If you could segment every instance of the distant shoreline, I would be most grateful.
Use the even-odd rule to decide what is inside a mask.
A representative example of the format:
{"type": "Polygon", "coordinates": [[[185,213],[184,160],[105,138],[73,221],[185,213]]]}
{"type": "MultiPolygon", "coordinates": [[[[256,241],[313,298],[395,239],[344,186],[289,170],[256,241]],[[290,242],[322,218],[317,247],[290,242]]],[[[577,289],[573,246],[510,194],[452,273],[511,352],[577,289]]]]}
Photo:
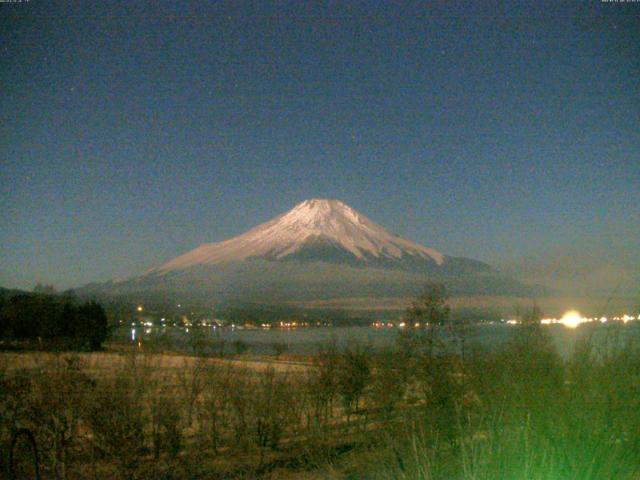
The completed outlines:
{"type": "MultiPolygon", "coordinates": [[[[492,309],[504,311],[505,314],[513,314],[515,309],[529,307],[535,304],[541,308],[545,315],[560,315],[570,309],[576,309],[587,315],[601,315],[622,314],[629,310],[637,309],[640,301],[637,297],[625,296],[619,296],[608,298],[604,296],[551,296],[535,298],[502,296],[458,296],[450,298],[449,303],[453,309],[492,309]]],[[[321,300],[284,302],[286,305],[299,308],[362,311],[403,311],[413,299],[412,297],[353,297],[321,300]]]]}

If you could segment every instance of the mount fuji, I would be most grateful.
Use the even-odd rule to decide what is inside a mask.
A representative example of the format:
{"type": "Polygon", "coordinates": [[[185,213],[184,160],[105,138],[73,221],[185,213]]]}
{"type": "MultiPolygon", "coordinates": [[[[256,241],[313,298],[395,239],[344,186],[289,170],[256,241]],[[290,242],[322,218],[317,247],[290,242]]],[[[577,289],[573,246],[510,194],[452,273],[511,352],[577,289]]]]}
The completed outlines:
{"type": "Polygon", "coordinates": [[[339,200],[312,199],[302,202],[289,211],[234,238],[218,243],[205,244],[151,271],[161,273],[185,269],[198,265],[212,265],[255,258],[277,261],[286,260],[315,261],[369,265],[382,263],[388,265],[405,260],[442,266],[446,259],[440,252],[420,245],[392,234],[339,200]]]}
{"type": "Polygon", "coordinates": [[[280,300],[314,299],[353,296],[415,294],[426,281],[443,281],[454,294],[520,294],[525,286],[512,279],[502,276],[487,264],[476,260],[449,256],[392,233],[339,200],[311,199],[297,205],[289,211],[240,235],[218,243],[206,243],[137,277],[88,286],[92,290],[110,294],[162,292],[219,299],[280,300]]]}

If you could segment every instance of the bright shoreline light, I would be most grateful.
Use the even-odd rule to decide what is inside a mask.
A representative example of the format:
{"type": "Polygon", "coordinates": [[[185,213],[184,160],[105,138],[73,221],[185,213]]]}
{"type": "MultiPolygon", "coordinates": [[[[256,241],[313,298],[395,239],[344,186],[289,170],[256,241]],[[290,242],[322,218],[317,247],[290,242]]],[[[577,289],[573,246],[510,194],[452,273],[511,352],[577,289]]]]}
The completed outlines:
{"type": "Polygon", "coordinates": [[[589,321],[583,317],[577,310],[571,310],[566,312],[560,320],[562,324],[569,328],[575,329],[582,323],[589,321]]]}
{"type": "MultiPolygon", "coordinates": [[[[577,311],[572,309],[567,311],[566,311],[560,319],[552,317],[540,319],[540,325],[548,325],[561,324],[568,328],[575,329],[580,325],[584,323],[598,323],[603,324],[611,321],[626,323],[637,320],[640,321],[640,314],[636,316],[626,314],[619,316],[608,317],[604,316],[598,317],[584,317],[577,311]]],[[[500,320],[509,325],[516,325],[521,323],[519,319],[514,319],[504,320],[500,320]]]]}

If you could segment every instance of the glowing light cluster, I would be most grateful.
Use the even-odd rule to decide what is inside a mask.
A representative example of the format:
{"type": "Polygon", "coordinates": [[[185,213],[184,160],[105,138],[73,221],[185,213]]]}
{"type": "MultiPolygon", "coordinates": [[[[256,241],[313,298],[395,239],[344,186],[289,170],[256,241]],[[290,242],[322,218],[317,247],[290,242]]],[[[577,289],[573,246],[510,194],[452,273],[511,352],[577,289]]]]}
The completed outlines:
{"type": "Polygon", "coordinates": [[[573,329],[577,328],[580,324],[588,321],[588,319],[582,316],[578,311],[574,310],[570,310],[564,314],[559,323],[561,323],[567,327],[573,329]]]}
{"type": "MultiPolygon", "coordinates": [[[[613,321],[627,323],[636,320],[640,320],[640,315],[636,316],[626,314],[621,316],[614,316],[609,318],[605,316],[599,317],[583,317],[577,310],[570,310],[565,312],[561,318],[544,318],[540,320],[541,325],[561,324],[569,328],[576,329],[580,324],[587,323],[593,323],[597,322],[601,323],[605,323],[609,321],[613,321]]],[[[516,319],[506,320],[507,324],[513,325],[521,323],[516,319]]]]}
{"type": "MultiPolygon", "coordinates": [[[[568,328],[575,329],[580,325],[584,323],[594,323],[621,322],[625,324],[631,321],[640,321],[640,314],[636,316],[626,314],[619,316],[605,317],[607,316],[597,317],[584,317],[576,310],[572,309],[567,311],[559,318],[550,317],[540,319],[540,324],[545,325],[561,324],[568,328]]],[[[411,325],[403,321],[393,322],[387,322],[378,320],[370,324],[376,329],[387,328],[405,328],[411,325]]],[[[517,325],[521,323],[521,320],[517,318],[501,319],[499,323],[505,323],[508,325],[517,325]]],[[[417,328],[421,325],[418,321],[413,326],[417,328]]],[[[489,324],[495,324],[492,320],[489,324]]]]}

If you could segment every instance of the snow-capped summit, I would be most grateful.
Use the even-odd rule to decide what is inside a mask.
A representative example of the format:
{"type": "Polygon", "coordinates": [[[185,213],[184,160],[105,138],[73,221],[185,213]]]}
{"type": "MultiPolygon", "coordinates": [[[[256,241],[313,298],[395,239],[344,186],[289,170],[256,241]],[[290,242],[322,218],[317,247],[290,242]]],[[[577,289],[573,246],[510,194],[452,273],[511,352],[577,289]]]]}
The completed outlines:
{"type": "Polygon", "coordinates": [[[427,281],[444,282],[453,294],[529,294],[532,290],[512,279],[505,277],[485,263],[467,258],[449,256],[393,234],[339,200],[311,199],[297,205],[289,211],[236,237],[221,242],[204,244],[152,270],[124,281],[87,286],[86,291],[103,295],[156,295],[196,298],[206,302],[281,302],[352,297],[397,296],[416,295],[427,281]]]}
{"type": "Polygon", "coordinates": [[[415,260],[441,266],[447,258],[439,252],[393,234],[339,200],[311,199],[298,204],[291,210],[238,236],[222,242],[204,244],[191,251],[168,262],[150,273],[160,274],[201,265],[213,265],[250,259],[282,260],[287,259],[345,262],[359,264],[392,264],[397,261],[405,262],[415,260]]]}

